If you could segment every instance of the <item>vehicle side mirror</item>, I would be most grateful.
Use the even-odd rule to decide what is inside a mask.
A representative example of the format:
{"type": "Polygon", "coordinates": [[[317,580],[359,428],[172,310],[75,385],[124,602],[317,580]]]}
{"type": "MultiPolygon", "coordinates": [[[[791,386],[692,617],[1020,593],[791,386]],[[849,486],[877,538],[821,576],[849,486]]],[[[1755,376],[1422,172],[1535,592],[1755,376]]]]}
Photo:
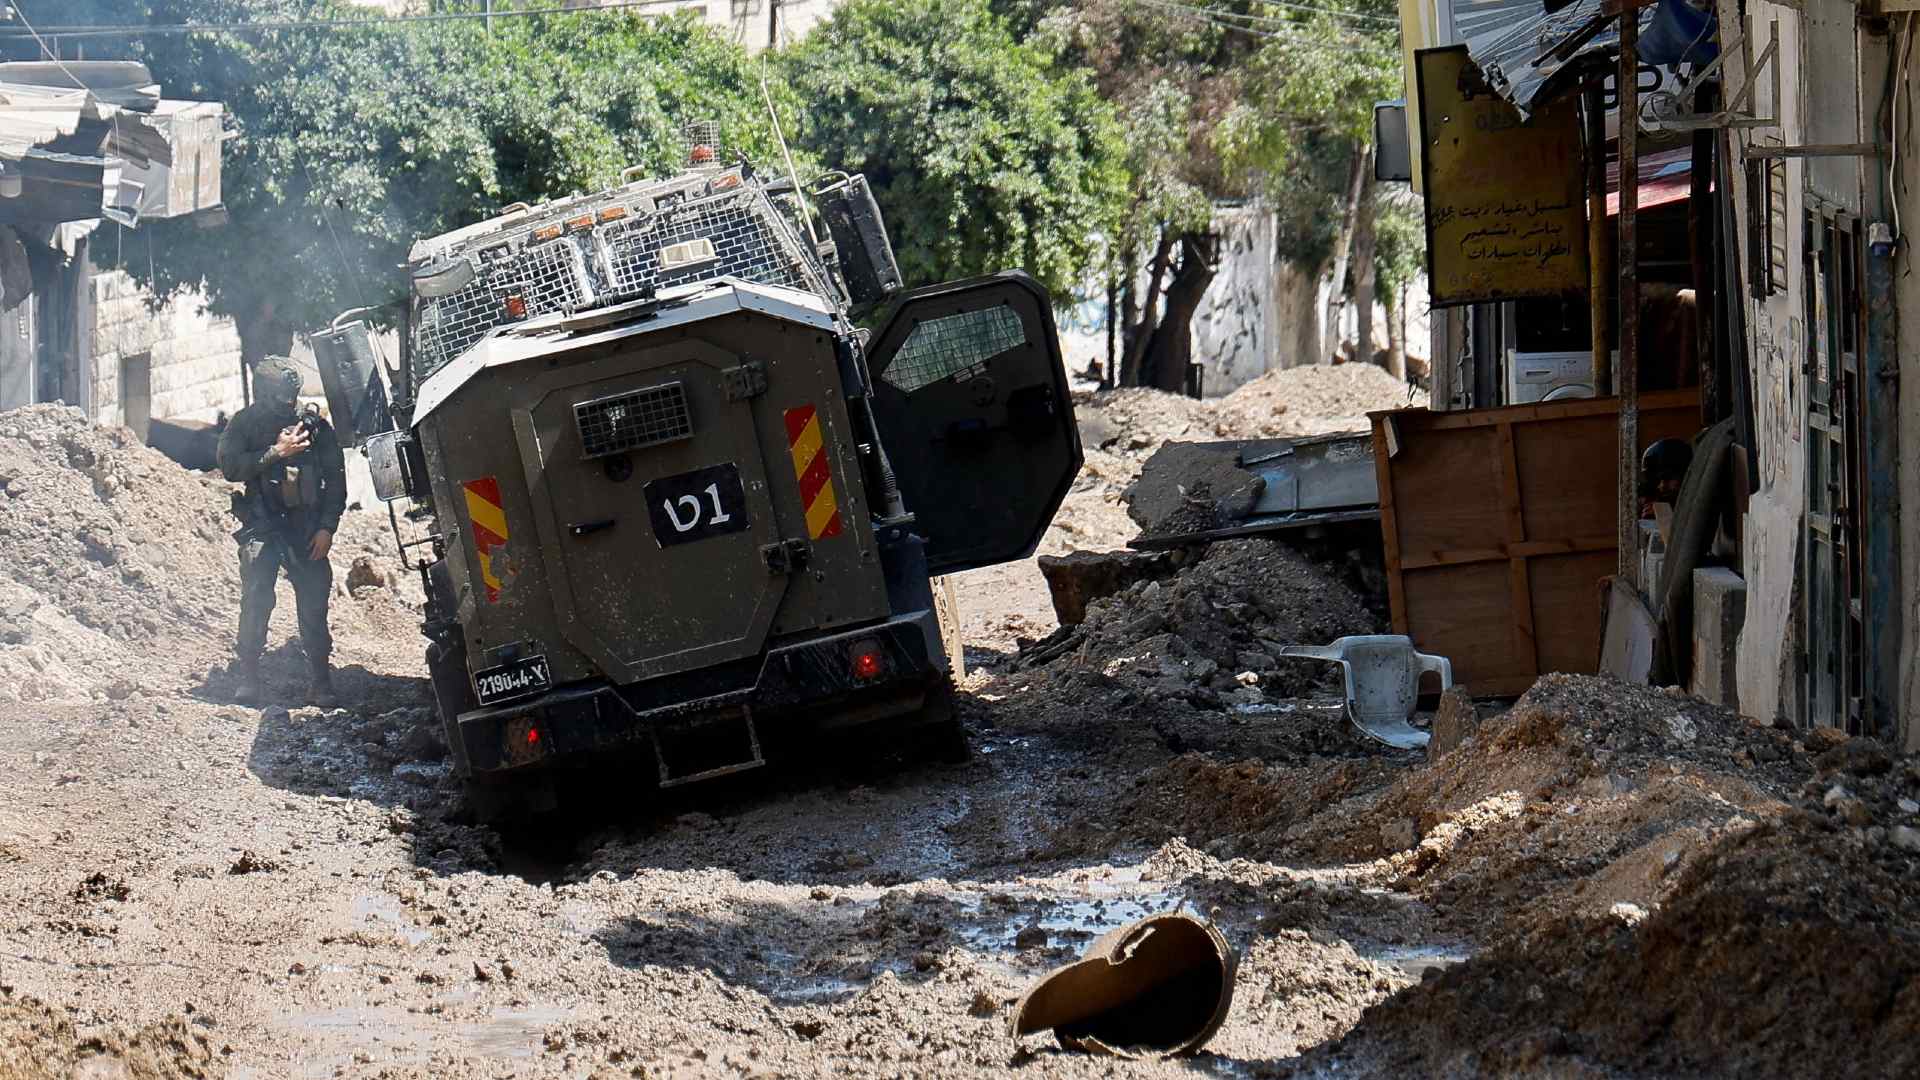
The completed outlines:
{"type": "Polygon", "coordinates": [[[424,461],[417,443],[409,431],[388,431],[368,438],[364,445],[375,495],[384,503],[403,498],[422,499],[426,492],[424,461]]]}

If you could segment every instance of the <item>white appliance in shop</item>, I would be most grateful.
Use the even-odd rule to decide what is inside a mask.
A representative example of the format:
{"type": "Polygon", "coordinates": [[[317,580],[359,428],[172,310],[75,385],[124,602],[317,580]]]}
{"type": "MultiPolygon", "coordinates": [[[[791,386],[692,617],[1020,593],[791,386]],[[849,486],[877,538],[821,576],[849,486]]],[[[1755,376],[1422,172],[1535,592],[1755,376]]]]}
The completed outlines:
{"type": "Polygon", "coordinates": [[[1591,352],[1520,352],[1509,348],[1506,358],[1506,404],[1520,404],[1597,396],[1592,383],[1591,352]]]}

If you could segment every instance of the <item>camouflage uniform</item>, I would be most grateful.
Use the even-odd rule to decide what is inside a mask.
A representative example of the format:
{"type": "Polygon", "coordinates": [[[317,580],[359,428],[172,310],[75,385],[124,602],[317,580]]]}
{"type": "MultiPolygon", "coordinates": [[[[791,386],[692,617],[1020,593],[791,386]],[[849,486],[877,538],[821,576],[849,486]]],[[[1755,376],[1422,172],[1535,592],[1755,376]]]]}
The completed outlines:
{"type": "Polygon", "coordinates": [[[236,650],[243,698],[258,696],[258,662],[266,640],[278,573],[284,568],[295,592],[300,634],[314,680],[308,697],[324,705],[332,699],[329,665],[332,642],[326,619],[332,582],[330,561],[307,556],[317,531],[335,532],[346,505],[343,449],[326,421],[315,417],[309,448],[287,459],[275,459],[268,455],[283,429],[297,421],[294,405],[301,379],[296,370],[283,359],[270,358],[255,367],[256,401],[232,417],[220,439],[216,458],[227,480],[245,484],[245,530],[238,536],[242,595],[236,650]]]}

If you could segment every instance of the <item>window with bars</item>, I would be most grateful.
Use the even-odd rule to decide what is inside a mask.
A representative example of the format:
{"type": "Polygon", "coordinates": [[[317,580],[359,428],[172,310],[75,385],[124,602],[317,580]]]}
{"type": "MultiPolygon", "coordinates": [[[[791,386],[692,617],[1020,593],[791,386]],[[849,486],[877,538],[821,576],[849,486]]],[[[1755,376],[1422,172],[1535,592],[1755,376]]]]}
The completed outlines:
{"type": "Polygon", "coordinates": [[[693,431],[690,412],[683,385],[678,381],[575,404],[574,411],[585,458],[596,458],[689,438],[693,431]]]}
{"type": "Polygon", "coordinates": [[[926,320],[917,324],[896,352],[881,378],[907,394],[945,379],[964,377],[982,368],[988,359],[1028,343],[1021,317],[1009,307],[999,306],[926,320]]]}

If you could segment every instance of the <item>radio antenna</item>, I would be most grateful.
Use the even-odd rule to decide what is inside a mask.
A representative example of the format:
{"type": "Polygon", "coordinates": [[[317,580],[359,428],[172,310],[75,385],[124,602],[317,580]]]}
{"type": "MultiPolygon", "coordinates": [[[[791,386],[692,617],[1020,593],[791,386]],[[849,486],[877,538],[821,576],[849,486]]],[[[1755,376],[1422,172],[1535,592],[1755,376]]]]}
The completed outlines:
{"type": "Polygon", "coordinates": [[[764,54],[760,82],[764,100],[768,110],[771,126],[784,158],[788,174],[801,208],[801,216],[815,250],[819,248],[819,241],[813,226],[811,212],[798,179],[797,172],[770,95],[766,73],[766,64],[764,54]]]}

